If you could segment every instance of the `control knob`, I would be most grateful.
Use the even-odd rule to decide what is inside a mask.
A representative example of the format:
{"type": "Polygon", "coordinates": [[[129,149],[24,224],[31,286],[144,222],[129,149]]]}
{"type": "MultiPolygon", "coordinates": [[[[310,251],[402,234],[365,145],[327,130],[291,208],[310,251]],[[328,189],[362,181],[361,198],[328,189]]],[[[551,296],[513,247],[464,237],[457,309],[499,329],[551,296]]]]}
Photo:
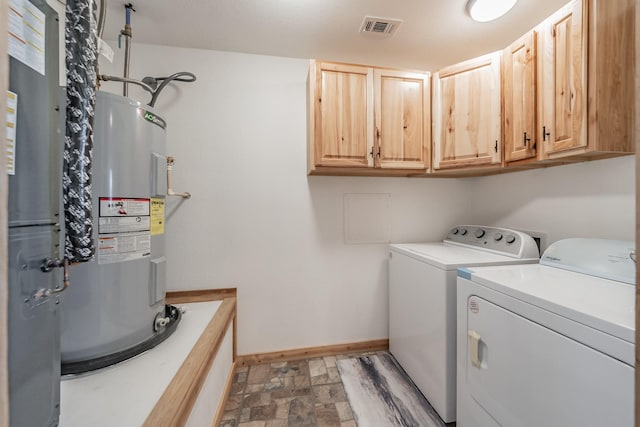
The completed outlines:
{"type": "Polygon", "coordinates": [[[494,240],[496,241],[500,241],[503,237],[502,233],[499,233],[499,232],[494,235],[494,240]]]}
{"type": "Polygon", "coordinates": [[[467,231],[464,227],[462,230],[461,228],[460,234],[464,236],[465,235],[467,234],[467,231]]]}
{"type": "Polygon", "coordinates": [[[508,235],[507,237],[506,235],[506,242],[507,244],[511,244],[515,242],[516,238],[516,237],[512,235],[508,235]]]}
{"type": "Polygon", "coordinates": [[[452,230],[452,235],[453,233],[455,235],[459,233],[459,229],[457,228],[455,228],[452,230]]]}
{"type": "Polygon", "coordinates": [[[476,229],[475,236],[477,238],[481,238],[485,235],[485,231],[482,229],[478,229],[477,231],[476,229]]]}

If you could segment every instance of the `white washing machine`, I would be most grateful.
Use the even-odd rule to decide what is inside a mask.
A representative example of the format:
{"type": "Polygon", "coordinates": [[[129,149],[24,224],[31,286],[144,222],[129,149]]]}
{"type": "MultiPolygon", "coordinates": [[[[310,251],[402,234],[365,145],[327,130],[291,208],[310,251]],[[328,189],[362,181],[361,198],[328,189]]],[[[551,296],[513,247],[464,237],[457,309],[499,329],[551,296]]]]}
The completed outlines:
{"type": "Polygon", "coordinates": [[[554,427],[614,426],[619,427],[633,426],[634,414],[635,283],[634,242],[594,239],[567,239],[556,242],[547,249],[538,265],[465,268],[458,270],[457,391],[457,423],[459,427],[517,426],[554,427]]]}
{"type": "Polygon", "coordinates": [[[538,248],[532,237],[527,234],[507,229],[469,225],[454,227],[447,235],[443,242],[403,244],[390,245],[389,282],[389,343],[390,351],[445,422],[455,421],[456,407],[456,268],[465,266],[500,265],[538,262],[539,254],[538,248]]]}

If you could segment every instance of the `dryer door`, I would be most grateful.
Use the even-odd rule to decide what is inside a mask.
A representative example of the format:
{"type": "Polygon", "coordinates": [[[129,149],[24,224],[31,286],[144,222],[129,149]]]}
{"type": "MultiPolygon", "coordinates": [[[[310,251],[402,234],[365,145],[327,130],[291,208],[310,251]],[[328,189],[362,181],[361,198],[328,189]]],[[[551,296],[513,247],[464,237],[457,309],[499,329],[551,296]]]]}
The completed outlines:
{"type": "Polygon", "coordinates": [[[595,426],[600,425],[633,426],[634,371],[632,367],[481,298],[476,296],[470,296],[467,302],[467,339],[466,354],[465,383],[472,397],[499,425],[512,427],[523,426],[595,426]]]}

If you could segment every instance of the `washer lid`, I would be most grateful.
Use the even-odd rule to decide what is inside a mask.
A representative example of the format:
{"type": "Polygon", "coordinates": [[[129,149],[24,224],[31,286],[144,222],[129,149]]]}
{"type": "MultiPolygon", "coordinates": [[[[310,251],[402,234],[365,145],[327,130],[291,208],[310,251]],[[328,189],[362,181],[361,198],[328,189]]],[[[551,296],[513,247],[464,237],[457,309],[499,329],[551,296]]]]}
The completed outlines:
{"type": "Polygon", "coordinates": [[[523,263],[537,263],[539,258],[531,258],[521,259],[510,256],[502,255],[485,250],[472,248],[453,244],[438,242],[433,243],[418,243],[396,244],[390,245],[391,251],[402,253],[423,262],[433,265],[438,268],[445,270],[454,270],[460,267],[470,266],[518,264],[523,263]]]}
{"type": "Polygon", "coordinates": [[[458,270],[458,276],[465,278],[494,290],[616,337],[631,343],[635,343],[635,287],[624,283],[566,270],[538,264],[495,267],[479,267],[458,270]]]}

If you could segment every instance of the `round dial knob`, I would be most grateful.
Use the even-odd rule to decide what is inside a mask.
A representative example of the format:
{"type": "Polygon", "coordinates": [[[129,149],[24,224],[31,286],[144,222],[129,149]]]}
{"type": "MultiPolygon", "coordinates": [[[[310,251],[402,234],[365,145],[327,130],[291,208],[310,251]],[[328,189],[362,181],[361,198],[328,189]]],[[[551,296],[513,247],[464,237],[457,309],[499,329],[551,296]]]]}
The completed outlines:
{"type": "Polygon", "coordinates": [[[453,233],[455,235],[459,233],[459,229],[457,228],[455,228],[452,230],[452,235],[453,233]]]}
{"type": "Polygon", "coordinates": [[[506,235],[506,242],[509,244],[515,243],[516,237],[512,235],[508,235],[507,237],[506,235]]]}
{"type": "Polygon", "coordinates": [[[499,233],[499,232],[494,235],[494,240],[496,241],[500,241],[503,237],[502,233],[499,233]]]}
{"type": "Polygon", "coordinates": [[[463,235],[463,236],[467,234],[467,230],[463,228],[462,230],[461,228],[460,234],[463,235]]]}
{"type": "Polygon", "coordinates": [[[485,231],[482,229],[477,229],[475,233],[476,238],[481,238],[485,235],[485,231]]]}

